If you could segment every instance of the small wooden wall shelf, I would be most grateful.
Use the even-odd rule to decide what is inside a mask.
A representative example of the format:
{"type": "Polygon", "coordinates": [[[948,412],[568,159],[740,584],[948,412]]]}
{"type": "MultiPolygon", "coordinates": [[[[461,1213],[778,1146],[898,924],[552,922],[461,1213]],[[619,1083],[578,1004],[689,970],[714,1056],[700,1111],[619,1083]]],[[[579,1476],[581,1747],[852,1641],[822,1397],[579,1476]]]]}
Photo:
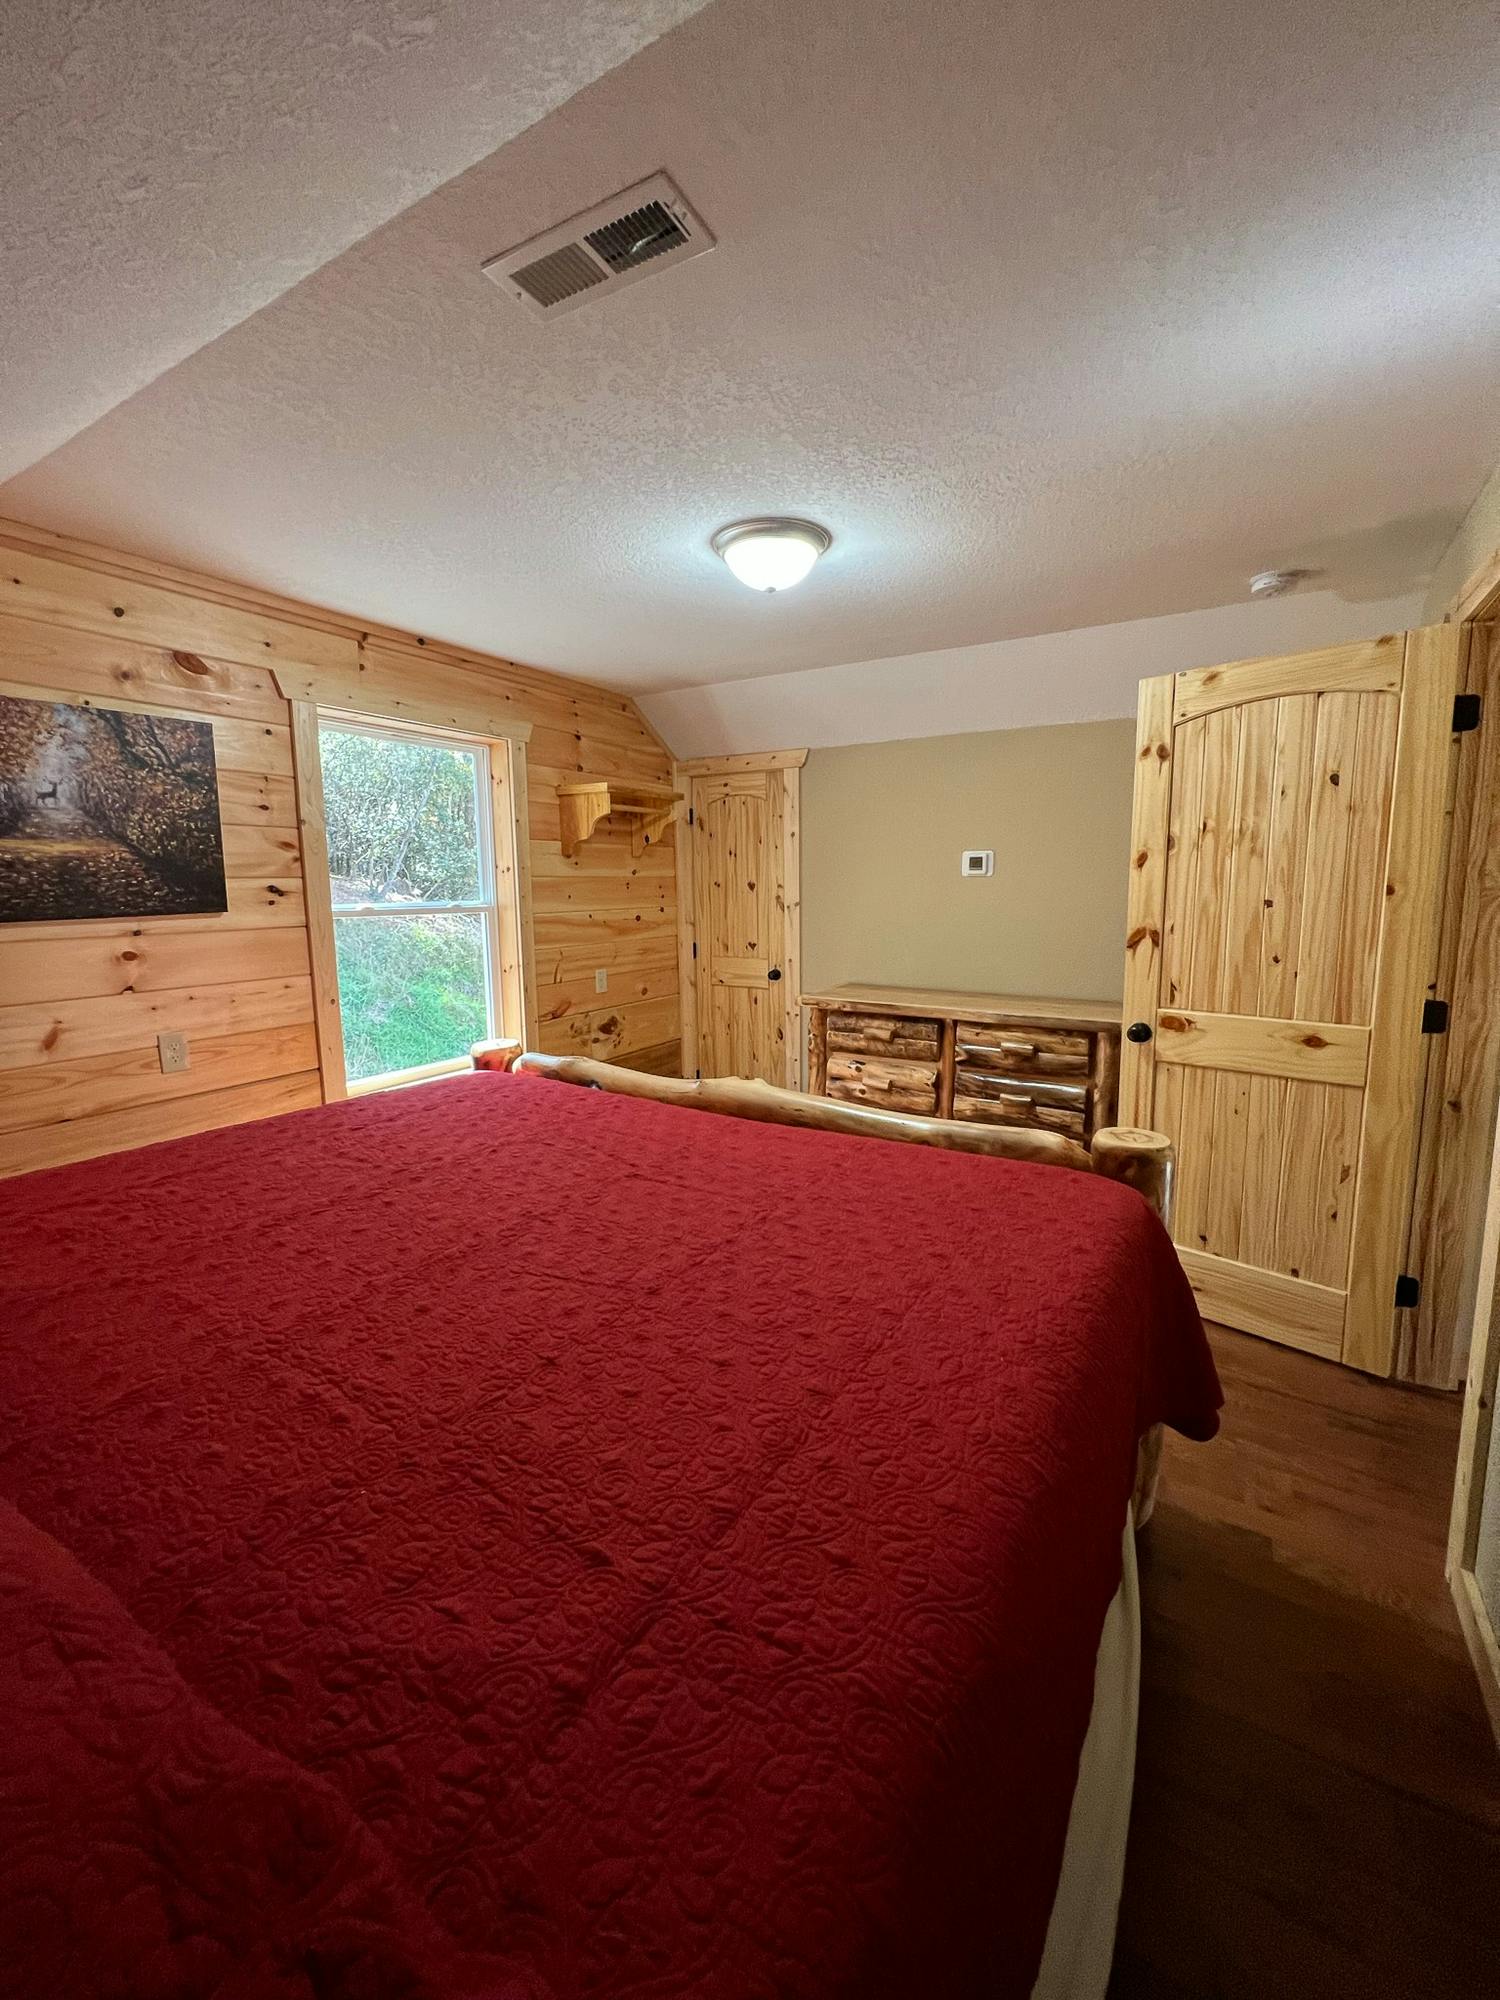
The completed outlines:
{"type": "Polygon", "coordinates": [[[801,996],[810,1013],[808,1092],[919,1115],[1055,1131],[1084,1143],[1114,1119],[1121,1028],[1119,1004],[853,984],[801,996]]]}
{"type": "Polygon", "coordinates": [[[632,852],[638,855],[662,836],[673,817],[675,807],[683,795],[665,784],[607,779],[580,779],[559,785],[560,842],[563,855],[571,859],[603,819],[615,813],[632,819],[632,852]]]}

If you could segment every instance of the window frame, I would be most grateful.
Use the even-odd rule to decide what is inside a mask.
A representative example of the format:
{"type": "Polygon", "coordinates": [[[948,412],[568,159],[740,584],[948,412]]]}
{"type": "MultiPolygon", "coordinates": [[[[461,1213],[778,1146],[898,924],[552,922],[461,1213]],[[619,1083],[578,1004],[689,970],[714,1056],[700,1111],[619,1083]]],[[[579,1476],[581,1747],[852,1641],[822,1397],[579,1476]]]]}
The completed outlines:
{"type": "MultiPolygon", "coordinates": [[[[481,916],[484,951],[487,1040],[510,1031],[511,995],[506,956],[508,933],[514,932],[513,960],[520,959],[519,908],[503,909],[506,878],[514,879],[514,851],[521,834],[512,817],[503,823],[499,808],[502,788],[513,797],[510,742],[425,725],[319,708],[316,717],[320,766],[324,730],[391,740],[424,742],[471,754],[475,760],[475,814],[478,886],[489,894],[479,900],[386,904],[341,905],[334,901],[331,869],[328,874],[331,919],[335,928],[340,920],[379,921],[390,918],[451,914],[481,916]]],[[[457,1056],[356,1080],[349,1076],[347,1046],[342,1049],[344,1094],[350,1098],[408,1086],[468,1070],[471,1062],[467,1051],[457,1056]]]]}

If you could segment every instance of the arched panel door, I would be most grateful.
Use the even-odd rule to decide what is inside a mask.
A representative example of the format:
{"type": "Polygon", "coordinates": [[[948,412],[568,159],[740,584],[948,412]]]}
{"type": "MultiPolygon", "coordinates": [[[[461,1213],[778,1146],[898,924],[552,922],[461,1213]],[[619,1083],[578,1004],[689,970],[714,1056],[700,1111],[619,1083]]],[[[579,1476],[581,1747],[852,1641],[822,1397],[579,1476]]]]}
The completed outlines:
{"type": "Polygon", "coordinates": [[[690,810],[679,895],[686,922],[684,976],[684,1064],[690,1071],[796,1085],[800,1050],[797,812],[803,751],[698,761],[677,768],[690,810]]]}
{"type": "Polygon", "coordinates": [[[1433,969],[1460,634],[1438,626],[1354,645],[1161,677],[1141,686],[1126,972],[1121,1120],[1165,1131],[1179,1149],[1173,1234],[1206,1316],[1383,1374],[1393,1366],[1397,1282],[1405,1249],[1423,1066],[1422,1011],[1433,969]]]}

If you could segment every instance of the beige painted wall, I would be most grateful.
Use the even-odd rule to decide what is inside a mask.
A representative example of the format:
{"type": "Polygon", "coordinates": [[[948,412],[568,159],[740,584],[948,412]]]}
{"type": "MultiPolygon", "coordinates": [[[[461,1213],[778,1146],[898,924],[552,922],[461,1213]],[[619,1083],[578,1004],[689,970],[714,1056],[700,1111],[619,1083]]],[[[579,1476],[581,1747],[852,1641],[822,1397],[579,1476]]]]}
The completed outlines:
{"type": "Polygon", "coordinates": [[[1111,720],[812,750],[803,775],[803,944],[806,988],[857,979],[1087,998],[1120,996],[1133,763],[1134,721],[1111,720]],[[964,880],[958,867],[964,848],[994,848],[994,877],[964,880]]]}
{"type": "Polygon", "coordinates": [[[1424,622],[1440,622],[1473,573],[1500,548],[1500,471],[1498,467],[1475,501],[1434,572],[1424,607],[1424,622]]]}

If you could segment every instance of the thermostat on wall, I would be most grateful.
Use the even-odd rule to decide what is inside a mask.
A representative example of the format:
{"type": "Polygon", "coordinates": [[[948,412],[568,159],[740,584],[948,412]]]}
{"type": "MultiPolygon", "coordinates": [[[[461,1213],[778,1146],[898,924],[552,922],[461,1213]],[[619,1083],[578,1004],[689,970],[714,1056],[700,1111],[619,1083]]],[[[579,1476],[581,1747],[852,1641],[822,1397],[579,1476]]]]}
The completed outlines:
{"type": "Polygon", "coordinates": [[[973,876],[992,876],[994,871],[994,850],[967,850],[962,853],[961,862],[961,874],[966,877],[973,876]]]}

